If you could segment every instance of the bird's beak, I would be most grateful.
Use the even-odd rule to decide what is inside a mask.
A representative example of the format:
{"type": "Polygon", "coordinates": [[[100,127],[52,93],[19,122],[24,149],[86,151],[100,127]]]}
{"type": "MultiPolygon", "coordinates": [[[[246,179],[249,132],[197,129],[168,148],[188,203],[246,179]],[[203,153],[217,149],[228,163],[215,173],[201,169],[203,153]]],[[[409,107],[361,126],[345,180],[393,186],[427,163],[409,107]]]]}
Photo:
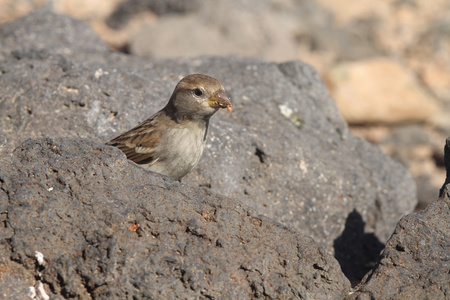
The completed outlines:
{"type": "Polygon", "coordinates": [[[224,91],[217,91],[213,96],[208,99],[209,105],[214,108],[227,108],[229,113],[233,110],[230,98],[227,95],[224,91]]]}

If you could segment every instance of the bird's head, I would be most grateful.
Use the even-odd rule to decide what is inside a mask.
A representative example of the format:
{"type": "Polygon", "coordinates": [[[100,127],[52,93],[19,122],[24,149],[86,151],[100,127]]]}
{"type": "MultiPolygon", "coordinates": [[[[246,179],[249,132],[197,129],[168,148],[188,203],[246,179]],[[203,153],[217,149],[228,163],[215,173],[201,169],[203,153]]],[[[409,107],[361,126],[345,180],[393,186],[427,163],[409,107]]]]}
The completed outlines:
{"type": "Polygon", "coordinates": [[[219,81],[206,75],[198,74],[193,74],[185,77],[178,83],[173,93],[168,105],[173,107],[178,117],[187,118],[200,118],[207,119],[210,117],[221,108],[227,108],[230,113],[232,110],[232,105],[230,99],[227,95],[223,86],[219,81]]]}

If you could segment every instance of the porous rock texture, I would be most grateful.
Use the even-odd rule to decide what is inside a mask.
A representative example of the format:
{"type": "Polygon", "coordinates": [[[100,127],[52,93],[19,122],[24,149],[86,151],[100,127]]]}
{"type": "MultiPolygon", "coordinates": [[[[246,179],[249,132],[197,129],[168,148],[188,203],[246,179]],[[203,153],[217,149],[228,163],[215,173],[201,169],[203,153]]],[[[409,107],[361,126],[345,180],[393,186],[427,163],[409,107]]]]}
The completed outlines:
{"type": "Polygon", "coordinates": [[[168,299],[222,298],[237,299],[260,298],[343,299],[350,287],[336,260],[311,239],[294,232],[266,217],[259,216],[235,200],[215,194],[210,190],[175,182],[164,176],[146,171],[127,160],[120,150],[87,140],[63,138],[45,138],[36,140],[27,140],[10,155],[0,161],[0,200],[3,223],[2,230],[2,268],[7,269],[19,265],[25,267],[19,280],[9,272],[5,272],[0,288],[5,295],[14,294],[17,280],[22,286],[27,278],[36,278],[45,284],[47,294],[66,298],[125,299],[137,298],[168,299]],[[36,251],[43,254],[43,262],[37,262],[36,251]]]}
{"type": "Polygon", "coordinates": [[[445,157],[447,172],[447,178],[441,190],[440,198],[428,205],[425,209],[402,218],[398,224],[392,236],[387,243],[376,266],[366,276],[349,299],[450,299],[450,138],[446,140],[445,157]]]}
{"type": "Polygon", "coordinates": [[[158,110],[165,104],[178,80],[189,73],[205,73],[222,81],[233,102],[235,109],[230,115],[221,110],[211,120],[208,144],[200,163],[182,182],[194,186],[206,187],[213,193],[221,194],[253,208],[257,213],[276,220],[293,230],[311,237],[329,253],[334,253],[347,277],[353,280],[361,279],[379,253],[401,216],[412,211],[416,203],[415,185],[405,169],[385,155],[375,146],[351,134],[315,70],[302,62],[271,63],[247,58],[227,57],[184,58],[168,60],[138,58],[108,51],[103,44],[84,23],[53,13],[48,7],[0,27],[0,155],[7,156],[27,139],[52,136],[78,138],[86,138],[92,141],[103,142],[136,125],[158,110]]]}

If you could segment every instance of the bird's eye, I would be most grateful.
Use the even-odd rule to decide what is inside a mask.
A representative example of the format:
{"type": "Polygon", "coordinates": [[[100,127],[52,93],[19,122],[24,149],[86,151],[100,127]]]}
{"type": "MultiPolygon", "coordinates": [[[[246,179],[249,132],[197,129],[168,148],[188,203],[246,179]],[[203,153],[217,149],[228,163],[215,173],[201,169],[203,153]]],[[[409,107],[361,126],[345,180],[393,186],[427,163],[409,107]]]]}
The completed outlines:
{"type": "Polygon", "coordinates": [[[203,95],[203,91],[199,88],[195,88],[194,90],[194,94],[197,96],[202,96],[203,95]]]}

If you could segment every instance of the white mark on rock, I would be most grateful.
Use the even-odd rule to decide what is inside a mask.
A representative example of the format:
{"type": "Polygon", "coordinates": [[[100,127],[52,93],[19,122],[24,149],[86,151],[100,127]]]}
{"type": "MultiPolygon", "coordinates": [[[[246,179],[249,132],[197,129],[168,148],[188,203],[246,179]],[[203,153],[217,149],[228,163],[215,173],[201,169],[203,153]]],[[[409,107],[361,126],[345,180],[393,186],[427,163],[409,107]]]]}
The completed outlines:
{"type": "Polygon", "coordinates": [[[301,160],[299,165],[300,169],[303,173],[307,173],[308,169],[307,167],[307,163],[303,160],[301,160]]]}
{"type": "Polygon", "coordinates": [[[38,281],[37,286],[37,299],[47,300],[51,299],[50,298],[46,292],[44,288],[44,286],[42,282],[40,281],[38,281]]]}
{"type": "Polygon", "coordinates": [[[43,265],[44,261],[44,256],[41,252],[37,251],[35,251],[35,256],[39,265],[43,265]]]}
{"type": "Polygon", "coordinates": [[[292,123],[297,127],[300,128],[303,126],[303,120],[296,114],[295,113],[293,109],[284,104],[282,104],[278,106],[279,109],[281,114],[285,117],[292,123]]]}
{"type": "Polygon", "coordinates": [[[101,70],[103,69],[101,68],[97,70],[96,70],[94,74],[95,78],[98,79],[102,76],[104,75],[108,75],[110,73],[106,71],[101,70]]]}
{"type": "Polygon", "coordinates": [[[27,296],[32,299],[36,299],[36,291],[34,287],[32,286],[29,287],[29,291],[27,295],[27,296]]]}
{"type": "Polygon", "coordinates": [[[108,123],[109,125],[108,119],[102,114],[100,101],[95,100],[92,104],[90,110],[88,111],[86,116],[87,122],[90,126],[96,128],[98,133],[101,135],[108,133],[109,129],[108,123]]]}
{"type": "Polygon", "coordinates": [[[43,284],[41,281],[37,281],[36,285],[33,287],[29,287],[29,291],[27,295],[29,297],[33,300],[49,300],[50,298],[46,292],[43,284]]]}

